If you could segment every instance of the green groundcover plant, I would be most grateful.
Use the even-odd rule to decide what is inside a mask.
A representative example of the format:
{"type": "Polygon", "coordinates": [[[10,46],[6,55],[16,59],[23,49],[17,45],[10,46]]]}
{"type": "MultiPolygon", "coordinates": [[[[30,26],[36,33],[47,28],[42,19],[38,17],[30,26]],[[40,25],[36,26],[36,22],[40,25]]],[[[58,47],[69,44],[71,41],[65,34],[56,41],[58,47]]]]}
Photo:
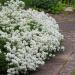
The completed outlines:
{"type": "Polygon", "coordinates": [[[16,75],[14,74],[20,75],[20,73],[25,74],[29,70],[36,70],[39,66],[44,64],[46,59],[47,59],[54,56],[56,52],[63,51],[64,49],[64,47],[62,45],[63,36],[59,31],[59,27],[57,23],[54,18],[53,18],[47,14],[42,11],[43,12],[39,12],[35,10],[29,9],[25,10],[24,8],[25,6],[24,2],[18,0],[14,1],[15,0],[12,0],[5,2],[3,6],[1,4],[0,9],[0,74],[5,72],[8,75],[16,75]]]}

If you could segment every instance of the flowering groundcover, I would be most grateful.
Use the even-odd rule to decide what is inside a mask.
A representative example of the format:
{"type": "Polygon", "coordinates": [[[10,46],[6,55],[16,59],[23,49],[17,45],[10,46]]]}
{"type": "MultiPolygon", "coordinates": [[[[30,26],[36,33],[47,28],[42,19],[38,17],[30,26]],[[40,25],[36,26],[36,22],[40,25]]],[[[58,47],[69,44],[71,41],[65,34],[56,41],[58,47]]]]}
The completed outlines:
{"type": "Polygon", "coordinates": [[[0,70],[4,70],[4,67],[7,71],[7,74],[10,75],[15,75],[15,74],[19,75],[19,73],[27,74],[25,73],[29,70],[37,70],[35,69],[39,67],[39,66],[44,64],[46,59],[51,58],[49,57],[55,56],[54,53],[58,51],[60,51],[65,48],[61,46],[61,41],[63,40],[63,36],[59,31],[59,27],[57,23],[54,18],[53,18],[47,14],[46,14],[43,12],[38,12],[37,10],[33,10],[31,9],[25,10],[24,7],[25,6],[24,2],[18,0],[14,1],[15,0],[11,0],[6,2],[5,1],[4,6],[1,6],[0,4],[0,70]]]}

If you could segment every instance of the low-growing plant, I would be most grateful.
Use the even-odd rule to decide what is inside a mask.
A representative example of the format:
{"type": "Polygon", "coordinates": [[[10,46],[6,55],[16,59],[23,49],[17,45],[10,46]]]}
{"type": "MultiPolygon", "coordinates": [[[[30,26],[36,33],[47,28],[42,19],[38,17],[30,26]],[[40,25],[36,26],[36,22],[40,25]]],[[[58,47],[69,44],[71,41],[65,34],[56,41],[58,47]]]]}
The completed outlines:
{"type": "Polygon", "coordinates": [[[24,8],[25,6],[24,2],[17,0],[9,0],[11,1],[7,1],[2,7],[1,5],[0,16],[0,55],[1,53],[0,60],[0,70],[5,71],[7,70],[7,74],[9,75],[13,75],[17,74],[20,75],[20,73],[25,74],[29,70],[36,70],[39,66],[44,64],[46,59],[50,59],[48,58],[55,56],[55,54],[57,51],[61,51],[65,48],[61,46],[61,41],[63,40],[63,36],[59,31],[59,27],[57,23],[54,18],[53,18],[42,11],[43,12],[39,12],[36,10],[29,9],[25,10],[24,8]]]}

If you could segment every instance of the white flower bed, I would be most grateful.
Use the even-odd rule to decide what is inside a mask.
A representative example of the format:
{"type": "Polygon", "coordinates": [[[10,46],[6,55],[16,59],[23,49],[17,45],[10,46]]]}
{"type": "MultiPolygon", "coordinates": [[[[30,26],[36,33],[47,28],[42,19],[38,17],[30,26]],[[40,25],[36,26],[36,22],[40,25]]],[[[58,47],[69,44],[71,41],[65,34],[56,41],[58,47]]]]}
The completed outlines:
{"type": "Polygon", "coordinates": [[[48,57],[53,55],[54,56],[52,53],[53,50],[55,52],[60,50],[60,42],[63,38],[63,36],[59,31],[59,27],[54,18],[53,18],[49,16],[43,12],[39,12],[35,10],[30,9],[26,10],[24,8],[24,3],[22,1],[16,0],[16,3],[14,0],[10,0],[12,1],[5,3],[5,6],[1,6],[0,13],[0,37],[1,39],[5,39],[6,44],[4,46],[7,50],[8,52],[6,54],[6,60],[10,62],[9,64],[8,62],[8,71],[7,69],[8,75],[20,74],[19,73],[19,72],[24,73],[26,73],[27,70],[36,70],[36,68],[40,65],[44,64],[44,59],[45,61],[48,57]]]}

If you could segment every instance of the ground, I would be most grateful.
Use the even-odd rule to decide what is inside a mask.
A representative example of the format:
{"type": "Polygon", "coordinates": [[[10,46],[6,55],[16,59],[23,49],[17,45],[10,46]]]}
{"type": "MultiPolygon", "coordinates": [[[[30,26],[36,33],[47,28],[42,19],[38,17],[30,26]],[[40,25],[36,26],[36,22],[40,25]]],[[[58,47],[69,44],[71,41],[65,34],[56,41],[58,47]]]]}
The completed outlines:
{"type": "Polygon", "coordinates": [[[69,13],[71,12],[63,14],[57,15],[50,15],[52,16],[56,19],[58,23],[60,28],[60,32],[64,35],[64,41],[65,51],[62,53],[57,54],[56,57],[52,58],[46,62],[46,64],[40,67],[37,71],[33,72],[31,72],[27,75],[71,75],[71,73],[73,70],[74,68],[75,70],[75,13],[69,13]]]}

